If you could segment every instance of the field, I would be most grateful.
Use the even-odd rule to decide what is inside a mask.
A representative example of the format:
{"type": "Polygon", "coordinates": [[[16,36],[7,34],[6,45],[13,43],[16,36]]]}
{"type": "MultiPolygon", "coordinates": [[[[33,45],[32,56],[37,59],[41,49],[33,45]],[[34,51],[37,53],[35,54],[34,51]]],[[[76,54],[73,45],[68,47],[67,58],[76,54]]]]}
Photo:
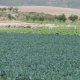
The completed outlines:
{"type": "Polygon", "coordinates": [[[8,7],[0,8],[0,80],[79,80],[80,78],[80,35],[80,10],[78,9],[63,8],[55,7],[51,7],[45,6],[47,7],[41,6],[19,6],[17,7],[8,7]],[[73,14],[74,15],[78,15],[79,19],[78,17],[75,21],[70,20],[68,17],[73,14]],[[64,22],[63,19],[63,18],[66,18],[64,22]],[[64,13],[65,15],[62,14],[64,13]]]}
{"type": "Polygon", "coordinates": [[[41,34],[19,33],[12,33],[0,32],[0,76],[1,80],[79,80],[80,78],[80,36],[78,35],[68,35],[56,34],[41,34]]]}
{"type": "Polygon", "coordinates": [[[0,32],[11,33],[23,33],[36,34],[59,34],[66,35],[64,34],[75,35],[80,35],[80,28],[75,28],[77,29],[73,28],[69,28],[65,27],[67,28],[55,28],[51,29],[45,28],[38,28],[32,29],[34,28],[30,29],[32,28],[0,28],[0,32]]]}

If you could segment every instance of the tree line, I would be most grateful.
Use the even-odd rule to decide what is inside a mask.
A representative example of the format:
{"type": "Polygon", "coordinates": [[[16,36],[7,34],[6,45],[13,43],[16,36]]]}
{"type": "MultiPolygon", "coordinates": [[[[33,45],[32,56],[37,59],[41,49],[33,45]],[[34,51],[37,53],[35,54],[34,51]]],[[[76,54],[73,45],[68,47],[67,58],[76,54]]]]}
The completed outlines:
{"type": "Polygon", "coordinates": [[[77,21],[79,18],[77,15],[71,15],[67,18],[65,14],[63,14],[61,15],[55,16],[55,20],[56,19],[60,21],[66,22],[66,20],[69,20],[73,22],[77,21]]]}
{"type": "Polygon", "coordinates": [[[30,14],[26,15],[26,20],[41,21],[55,21],[66,22],[68,20],[72,22],[78,21],[79,20],[79,16],[75,15],[70,15],[68,18],[65,14],[57,15],[52,16],[54,15],[43,14],[41,13],[42,14],[38,13],[28,13],[30,14]]]}
{"type": "MultiPolygon", "coordinates": [[[[18,8],[10,7],[3,7],[5,8],[0,8],[0,11],[3,12],[14,12],[14,14],[17,12],[19,12],[18,14],[21,16],[18,17],[24,17],[21,19],[24,19],[25,17],[26,21],[39,21],[43,22],[44,21],[48,21],[52,22],[55,21],[66,22],[68,20],[72,22],[74,22],[80,20],[79,16],[75,15],[70,15],[68,18],[65,14],[57,15],[52,15],[41,13],[32,12],[28,13],[21,13],[17,10],[19,9],[18,8]],[[20,14],[21,14],[21,15],[20,15],[20,14]]],[[[12,14],[8,14],[8,18],[11,20],[13,20],[15,18],[12,14]]]]}
{"type": "Polygon", "coordinates": [[[18,8],[8,7],[6,8],[5,6],[4,8],[0,8],[1,13],[2,12],[8,11],[12,12],[10,11],[17,12],[18,12],[18,8]]]}

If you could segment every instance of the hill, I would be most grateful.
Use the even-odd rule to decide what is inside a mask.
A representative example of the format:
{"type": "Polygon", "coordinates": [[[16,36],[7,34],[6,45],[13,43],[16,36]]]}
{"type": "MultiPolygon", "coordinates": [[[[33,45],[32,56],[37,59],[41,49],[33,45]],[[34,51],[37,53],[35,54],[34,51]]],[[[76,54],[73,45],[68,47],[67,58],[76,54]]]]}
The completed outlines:
{"type": "Polygon", "coordinates": [[[0,0],[0,5],[14,6],[18,6],[19,5],[20,6],[25,5],[29,5],[42,6],[51,6],[64,7],[78,8],[80,8],[80,0],[0,0]]]}
{"type": "Polygon", "coordinates": [[[18,9],[19,7],[19,11],[24,12],[33,12],[44,13],[54,15],[59,15],[64,13],[65,15],[69,16],[73,14],[74,15],[76,15],[80,16],[80,9],[76,9],[68,8],[57,7],[43,6],[19,6],[18,9]]]}

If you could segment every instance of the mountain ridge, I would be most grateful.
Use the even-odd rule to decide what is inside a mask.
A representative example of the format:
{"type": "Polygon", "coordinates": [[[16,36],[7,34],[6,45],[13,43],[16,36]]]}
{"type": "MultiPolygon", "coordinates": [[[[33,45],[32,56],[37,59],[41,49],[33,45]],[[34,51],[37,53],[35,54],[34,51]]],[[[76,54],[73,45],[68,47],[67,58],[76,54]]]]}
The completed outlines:
{"type": "Polygon", "coordinates": [[[0,0],[0,5],[5,6],[24,6],[22,5],[27,6],[27,5],[30,6],[31,4],[31,6],[35,5],[33,6],[50,6],[61,7],[74,8],[79,8],[80,10],[80,0],[0,0]]]}

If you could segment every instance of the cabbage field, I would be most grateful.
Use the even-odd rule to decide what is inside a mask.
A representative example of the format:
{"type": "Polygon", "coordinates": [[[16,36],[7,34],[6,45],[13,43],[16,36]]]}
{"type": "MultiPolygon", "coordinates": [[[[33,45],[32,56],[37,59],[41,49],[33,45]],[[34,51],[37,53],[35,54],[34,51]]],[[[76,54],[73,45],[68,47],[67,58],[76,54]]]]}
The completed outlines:
{"type": "Polygon", "coordinates": [[[4,32],[0,33],[0,80],[80,80],[80,36],[78,35],[71,35],[51,34],[38,34],[20,33],[7,33],[4,32]]]}

